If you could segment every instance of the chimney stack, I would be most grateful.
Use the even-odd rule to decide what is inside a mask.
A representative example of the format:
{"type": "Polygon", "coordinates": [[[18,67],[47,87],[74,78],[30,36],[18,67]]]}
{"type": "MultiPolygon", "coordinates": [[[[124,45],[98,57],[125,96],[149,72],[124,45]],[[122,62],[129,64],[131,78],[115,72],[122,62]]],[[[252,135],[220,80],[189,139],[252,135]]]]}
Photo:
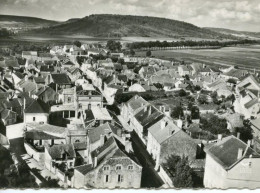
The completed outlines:
{"type": "Polygon", "coordinates": [[[251,145],[251,140],[248,140],[247,142],[247,146],[250,147],[251,145]]]}
{"type": "Polygon", "coordinates": [[[238,150],[237,160],[238,159],[242,158],[243,154],[243,150],[244,149],[240,148],[238,150]]]}
{"type": "Polygon", "coordinates": [[[149,106],[148,114],[150,117],[151,113],[151,108],[153,107],[149,106]]]}
{"type": "Polygon", "coordinates": [[[95,155],[94,160],[93,167],[96,168],[97,166],[97,157],[95,155]]]}
{"type": "Polygon", "coordinates": [[[240,132],[237,132],[237,138],[240,139],[240,132]]]}
{"type": "Polygon", "coordinates": [[[105,137],[102,133],[100,136],[100,146],[103,146],[105,142],[105,137]]]}
{"type": "Polygon", "coordinates": [[[222,134],[218,134],[218,141],[221,141],[222,139],[222,134]]]}

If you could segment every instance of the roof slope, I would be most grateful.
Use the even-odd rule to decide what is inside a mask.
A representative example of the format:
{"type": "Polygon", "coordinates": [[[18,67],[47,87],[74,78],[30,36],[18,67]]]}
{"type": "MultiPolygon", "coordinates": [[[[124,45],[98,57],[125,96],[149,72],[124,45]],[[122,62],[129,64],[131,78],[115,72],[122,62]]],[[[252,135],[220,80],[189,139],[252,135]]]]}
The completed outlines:
{"type": "Polygon", "coordinates": [[[32,103],[31,104],[31,105],[25,109],[25,113],[49,113],[50,109],[49,105],[44,102],[41,100],[36,100],[32,103]]]}

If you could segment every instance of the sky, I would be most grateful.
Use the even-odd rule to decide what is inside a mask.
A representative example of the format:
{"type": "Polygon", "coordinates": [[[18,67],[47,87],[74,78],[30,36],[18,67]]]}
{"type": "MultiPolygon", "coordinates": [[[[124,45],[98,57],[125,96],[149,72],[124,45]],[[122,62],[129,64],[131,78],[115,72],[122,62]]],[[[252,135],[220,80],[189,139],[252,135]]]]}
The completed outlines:
{"type": "Polygon", "coordinates": [[[201,27],[215,27],[249,31],[256,31],[260,32],[260,0],[0,0],[0,14],[17,15],[38,17],[46,19],[64,21],[73,18],[81,18],[93,14],[113,14],[134,15],[151,16],[167,18],[188,22],[201,27]]]}

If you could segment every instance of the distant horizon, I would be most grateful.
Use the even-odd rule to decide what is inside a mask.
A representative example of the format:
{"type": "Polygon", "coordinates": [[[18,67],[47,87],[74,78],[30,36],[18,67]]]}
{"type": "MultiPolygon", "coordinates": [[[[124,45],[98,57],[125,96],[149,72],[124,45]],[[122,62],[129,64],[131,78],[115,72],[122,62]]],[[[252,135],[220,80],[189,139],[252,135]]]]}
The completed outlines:
{"type": "Polygon", "coordinates": [[[160,1],[154,0],[147,1],[143,0],[81,0],[74,1],[68,0],[0,0],[0,14],[7,15],[25,16],[34,17],[50,20],[59,21],[65,21],[72,18],[80,18],[94,14],[110,14],[125,15],[150,16],[177,20],[193,24],[200,27],[209,27],[222,28],[240,31],[260,32],[260,2],[257,0],[220,0],[217,2],[213,0],[164,0],[160,1]]]}
{"type": "MultiPolygon", "coordinates": [[[[176,19],[169,18],[156,16],[138,15],[125,14],[121,14],[105,13],[101,13],[97,14],[93,13],[92,14],[81,17],[74,17],[64,20],[55,20],[47,18],[34,16],[26,15],[19,15],[1,14],[0,12],[0,15],[10,16],[21,17],[27,17],[41,19],[51,21],[61,22],[65,22],[72,19],[81,19],[85,17],[87,17],[93,15],[114,15],[131,16],[148,17],[162,18],[163,19],[176,20],[176,19]]],[[[203,28],[213,28],[224,29],[236,31],[241,32],[251,32],[255,33],[259,32],[260,34],[260,31],[254,31],[244,30],[240,30],[229,28],[219,27],[207,26],[203,27],[192,23],[180,20],[177,20],[182,22],[189,23],[198,27],[203,28]]]]}

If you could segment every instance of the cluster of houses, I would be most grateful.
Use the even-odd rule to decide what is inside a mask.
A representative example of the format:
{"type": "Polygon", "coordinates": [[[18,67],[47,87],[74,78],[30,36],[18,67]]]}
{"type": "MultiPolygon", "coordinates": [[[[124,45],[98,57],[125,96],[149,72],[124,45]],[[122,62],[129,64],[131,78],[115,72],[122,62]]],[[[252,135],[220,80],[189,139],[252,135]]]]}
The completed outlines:
{"type": "Polygon", "coordinates": [[[17,57],[8,57],[0,61],[1,74],[0,93],[0,110],[1,144],[11,139],[24,138],[24,147],[28,155],[53,174],[62,182],[72,187],[79,188],[141,188],[143,166],[132,145],[136,137],[140,140],[146,151],[154,162],[154,169],[167,187],[174,187],[171,174],[163,165],[170,155],[183,156],[187,157],[191,168],[204,173],[204,187],[211,188],[247,187],[251,188],[260,187],[260,177],[258,172],[260,154],[260,85],[255,76],[244,70],[233,68],[218,68],[199,63],[184,64],[153,58],[132,57],[126,56],[122,53],[111,53],[99,44],[83,44],[80,48],[75,45],[54,46],[49,53],[42,53],[34,51],[23,51],[21,55],[22,60],[18,61],[17,57]],[[194,119],[191,124],[182,118],[176,119],[171,117],[172,107],[160,98],[156,103],[144,99],[140,94],[145,93],[152,94],[162,92],[169,93],[180,92],[181,90],[193,97],[201,115],[214,114],[227,120],[227,130],[232,131],[239,127],[243,127],[243,120],[249,120],[253,131],[253,139],[246,144],[241,140],[239,135],[223,137],[219,134],[217,139],[210,141],[192,137],[192,130],[200,130],[200,120],[194,119]],[[222,115],[212,100],[212,93],[216,93],[217,101],[235,97],[222,115]],[[133,97],[119,105],[114,100],[118,93],[128,94],[133,92],[133,97]],[[120,114],[108,109],[110,105],[118,105],[120,114]],[[205,105],[197,102],[202,95],[206,97],[205,105]],[[79,62],[77,57],[82,57],[83,61],[79,62]]]}

